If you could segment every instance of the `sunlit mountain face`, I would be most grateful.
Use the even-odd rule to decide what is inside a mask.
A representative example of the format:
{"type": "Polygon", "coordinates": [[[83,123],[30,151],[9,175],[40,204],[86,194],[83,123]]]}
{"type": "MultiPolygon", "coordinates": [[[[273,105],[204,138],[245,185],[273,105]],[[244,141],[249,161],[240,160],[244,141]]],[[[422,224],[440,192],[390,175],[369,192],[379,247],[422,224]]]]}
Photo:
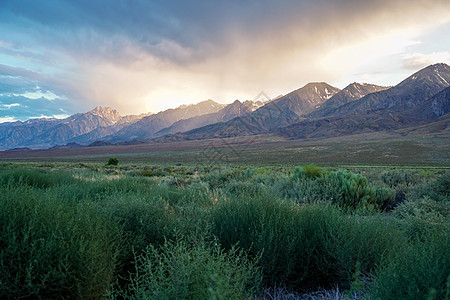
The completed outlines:
{"type": "MultiPolygon", "coordinates": [[[[112,107],[124,115],[137,115],[151,112],[156,114],[161,111],[210,99],[221,105],[233,103],[237,98],[241,103],[254,100],[262,92],[268,96],[266,100],[286,95],[311,82],[325,82],[336,89],[352,93],[329,105],[329,109],[372,90],[362,83],[372,84],[371,88],[395,86],[414,72],[436,63],[450,63],[450,2],[446,0],[421,1],[417,0],[280,1],[267,3],[249,1],[234,2],[226,1],[186,1],[171,3],[164,1],[121,1],[112,3],[106,0],[86,1],[0,1],[0,122],[24,121],[35,118],[63,119],[80,112],[86,112],[97,106],[112,107]],[[352,82],[359,82],[362,86],[346,87],[352,82]]],[[[297,106],[295,112],[311,111],[311,107],[297,106]]]]}

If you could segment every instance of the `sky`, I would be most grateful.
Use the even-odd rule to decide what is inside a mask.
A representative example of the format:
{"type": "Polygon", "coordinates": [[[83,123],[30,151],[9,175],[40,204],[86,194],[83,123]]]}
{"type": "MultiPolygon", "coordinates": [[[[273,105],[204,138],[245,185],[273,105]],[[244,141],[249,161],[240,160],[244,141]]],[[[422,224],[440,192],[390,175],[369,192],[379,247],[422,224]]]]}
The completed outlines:
{"type": "Polygon", "coordinates": [[[123,115],[153,112],[210,99],[224,104],[238,100],[252,100],[262,92],[273,98],[299,88],[309,82],[324,81],[341,89],[353,82],[394,85],[418,70],[431,64],[440,62],[450,64],[450,0],[299,0],[295,1],[235,0],[200,1],[98,0],[0,0],[0,122],[4,122],[43,117],[63,118],[74,113],[87,111],[99,105],[115,108],[123,115]]]}

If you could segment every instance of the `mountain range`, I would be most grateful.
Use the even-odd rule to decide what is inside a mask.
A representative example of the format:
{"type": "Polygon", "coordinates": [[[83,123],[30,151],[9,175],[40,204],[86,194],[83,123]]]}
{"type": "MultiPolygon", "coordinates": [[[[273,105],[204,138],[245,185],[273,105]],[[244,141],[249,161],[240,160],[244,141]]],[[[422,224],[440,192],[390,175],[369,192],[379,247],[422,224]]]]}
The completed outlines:
{"type": "Polygon", "coordinates": [[[159,142],[219,138],[263,134],[268,134],[290,139],[321,138],[381,131],[394,131],[411,127],[410,133],[417,127],[440,131],[447,130],[450,107],[450,67],[442,63],[429,66],[413,74],[395,86],[386,87],[365,83],[352,83],[341,90],[323,82],[313,82],[278,98],[266,101],[236,101],[227,105],[208,100],[190,105],[185,105],[153,114],[122,116],[114,109],[105,107],[97,107],[85,113],[79,113],[64,119],[34,119],[23,122],[0,123],[0,149],[66,147],[96,146],[129,143],[142,143],[152,139],[159,142]],[[436,121],[439,126],[426,126],[436,121]]]}

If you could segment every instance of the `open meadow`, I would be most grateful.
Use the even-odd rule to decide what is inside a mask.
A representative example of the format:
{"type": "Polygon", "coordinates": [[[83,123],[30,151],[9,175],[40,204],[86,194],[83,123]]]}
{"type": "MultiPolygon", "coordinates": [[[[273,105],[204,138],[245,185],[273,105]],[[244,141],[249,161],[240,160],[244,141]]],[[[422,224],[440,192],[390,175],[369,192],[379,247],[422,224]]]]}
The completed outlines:
{"type": "Polygon", "coordinates": [[[448,299],[450,291],[450,218],[450,171],[447,167],[339,166],[227,163],[173,163],[123,162],[118,154],[118,162],[100,157],[103,162],[4,162],[0,164],[0,299],[68,298],[79,299],[317,299],[448,299]]]}
{"type": "Polygon", "coordinates": [[[289,164],[293,165],[314,163],[329,165],[340,165],[344,164],[363,165],[425,166],[450,167],[450,153],[449,134],[416,135],[403,137],[386,133],[370,133],[350,136],[321,139],[314,139],[292,140],[270,135],[260,135],[214,139],[186,141],[150,141],[143,143],[92,147],[32,150],[16,150],[0,151],[0,162],[16,161],[79,162],[91,162],[104,163],[110,157],[116,157],[123,163],[179,163],[202,164],[215,163],[230,164],[289,164]]]}

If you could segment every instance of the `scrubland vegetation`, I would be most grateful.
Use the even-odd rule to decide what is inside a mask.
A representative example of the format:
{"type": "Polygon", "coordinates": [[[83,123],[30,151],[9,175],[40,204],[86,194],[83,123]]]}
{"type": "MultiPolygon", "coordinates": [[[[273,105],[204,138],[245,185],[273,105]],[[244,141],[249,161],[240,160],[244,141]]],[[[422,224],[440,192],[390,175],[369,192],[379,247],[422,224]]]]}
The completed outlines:
{"type": "Polygon", "coordinates": [[[292,299],[318,299],[322,297],[356,299],[448,299],[450,295],[450,195],[450,172],[446,169],[355,168],[348,169],[323,168],[313,165],[292,167],[284,166],[259,166],[165,165],[119,166],[46,164],[41,166],[1,164],[0,172],[0,299],[43,298],[97,299],[102,298],[135,299],[281,299],[288,296],[292,299]]]}

